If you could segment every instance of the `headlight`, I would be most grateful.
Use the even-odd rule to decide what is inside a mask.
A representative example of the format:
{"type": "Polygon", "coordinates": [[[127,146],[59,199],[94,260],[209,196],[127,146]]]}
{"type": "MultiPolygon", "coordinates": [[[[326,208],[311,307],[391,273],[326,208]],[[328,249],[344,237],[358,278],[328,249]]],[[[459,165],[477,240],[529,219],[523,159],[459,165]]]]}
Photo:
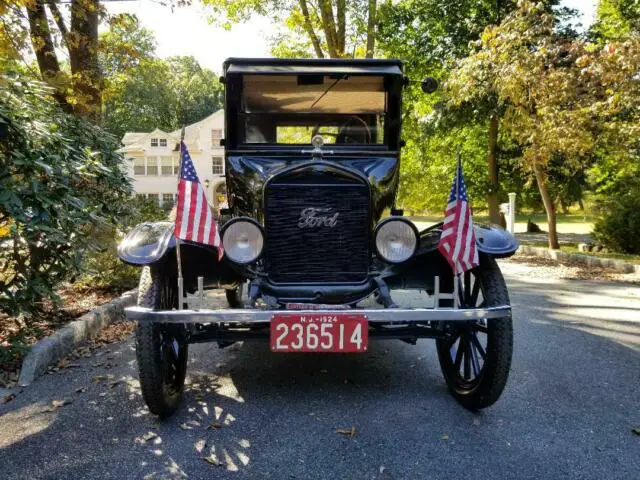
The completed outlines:
{"type": "Polygon", "coordinates": [[[232,261],[239,264],[246,264],[251,263],[258,259],[262,253],[264,242],[264,237],[261,226],[253,219],[246,217],[240,217],[231,220],[224,225],[222,232],[222,239],[225,255],[232,261]]]}
{"type": "Polygon", "coordinates": [[[376,248],[378,255],[388,262],[393,263],[400,263],[405,261],[412,257],[418,247],[418,233],[416,227],[408,219],[400,217],[397,218],[389,217],[380,222],[376,227],[374,234],[376,248]]]}

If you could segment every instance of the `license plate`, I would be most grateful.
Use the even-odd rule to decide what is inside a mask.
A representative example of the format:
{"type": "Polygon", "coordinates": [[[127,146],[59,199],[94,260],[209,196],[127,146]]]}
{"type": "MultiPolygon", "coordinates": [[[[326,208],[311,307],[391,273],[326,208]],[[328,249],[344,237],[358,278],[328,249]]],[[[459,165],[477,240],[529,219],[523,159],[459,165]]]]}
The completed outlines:
{"type": "Polygon", "coordinates": [[[270,331],[271,349],[275,352],[361,352],[367,351],[368,337],[368,323],[365,315],[359,314],[325,314],[321,313],[313,314],[276,314],[272,317],[270,331]]]}

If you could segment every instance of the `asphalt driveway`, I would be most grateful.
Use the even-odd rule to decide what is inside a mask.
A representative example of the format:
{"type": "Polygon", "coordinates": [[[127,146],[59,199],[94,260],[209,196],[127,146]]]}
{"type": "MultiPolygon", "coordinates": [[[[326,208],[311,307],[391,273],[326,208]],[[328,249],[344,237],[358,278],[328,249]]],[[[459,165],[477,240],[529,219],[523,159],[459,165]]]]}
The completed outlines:
{"type": "Polygon", "coordinates": [[[413,346],[396,341],[373,343],[364,355],[271,355],[266,344],[244,344],[221,350],[210,344],[191,346],[189,383],[181,409],[170,419],[160,423],[147,412],[139,392],[132,338],[103,348],[58,374],[44,376],[0,409],[0,476],[5,479],[68,478],[256,478],[293,479],[558,478],[640,478],[640,436],[631,431],[640,425],[640,288],[634,285],[557,278],[520,263],[502,263],[510,288],[514,313],[515,346],[511,377],[500,402],[477,415],[463,409],[449,395],[439,370],[433,341],[424,340],[413,346]],[[341,428],[355,436],[336,432],[341,428]]]}

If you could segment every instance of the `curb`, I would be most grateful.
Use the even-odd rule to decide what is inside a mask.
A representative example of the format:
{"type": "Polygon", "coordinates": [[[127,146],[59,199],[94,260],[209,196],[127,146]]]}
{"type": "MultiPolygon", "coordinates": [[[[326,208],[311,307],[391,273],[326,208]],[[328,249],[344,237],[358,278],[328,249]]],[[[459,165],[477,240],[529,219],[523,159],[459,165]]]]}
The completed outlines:
{"type": "Polygon", "coordinates": [[[59,360],[80,344],[97,335],[101,329],[118,320],[124,319],[124,308],[136,304],[137,290],[134,289],[125,293],[120,297],[80,317],[57,331],[53,335],[46,337],[39,341],[29,350],[22,363],[18,384],[22,387],[28,386],[36,378],[44,373],[49,365],[59,360]]]}
{"type": "Polygon", "coordinates": [[[608,258],[604,258],[581,254],[571,253],[540,247],[535,247],[527,245],[520,245],[517,253],[523,253],[530,254],[562,262],[573,262],[590,267],[600,267],[609,268],[622,273],[629,273],[640,272],[640,265],[636,265],[620,260],[608,258]]]}

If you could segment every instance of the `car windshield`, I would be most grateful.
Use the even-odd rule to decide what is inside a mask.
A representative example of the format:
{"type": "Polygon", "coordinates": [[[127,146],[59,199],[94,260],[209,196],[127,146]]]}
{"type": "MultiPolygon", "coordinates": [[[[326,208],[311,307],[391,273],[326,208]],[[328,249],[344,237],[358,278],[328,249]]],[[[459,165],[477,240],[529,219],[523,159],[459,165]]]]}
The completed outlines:
{"type": "Polygon", "coordinates": [[[321,135],[326,143],[347,144],[384,144],[384,129],[387,99],[383,76],[351,76],[344,74],[322,75],[308,75],[245,75],[243,79],[242,108],[239,116],[240,130],[243,134],[243,143],[256,144],[309,144],[313,135],[321,135]]]}

